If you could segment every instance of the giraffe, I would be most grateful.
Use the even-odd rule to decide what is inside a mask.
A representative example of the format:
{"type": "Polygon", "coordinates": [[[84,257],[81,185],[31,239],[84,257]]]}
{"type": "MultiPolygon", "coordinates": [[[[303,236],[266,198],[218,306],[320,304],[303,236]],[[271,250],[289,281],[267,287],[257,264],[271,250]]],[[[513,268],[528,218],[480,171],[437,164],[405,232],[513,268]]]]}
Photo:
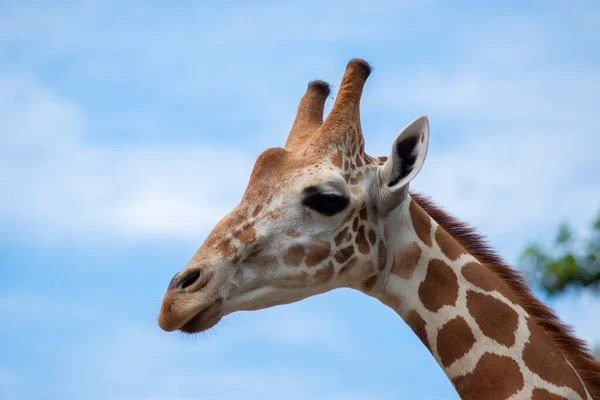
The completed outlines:
{"type": "Polygon", "coordinates": [[[371,68],[365,60],[353,59],[348,64],[331,111],[323,120],[323,106],[330,93],[330,86],[324,81],[311,81],[302,97],[284,148],[269,148],[258,157],[240,203],[215,226],[197,252],[168,285],[157,321],[163,330],[193,333],[208,330],[227,315],[240,310],[255,310],[290,303],[344,286],[358,290],[392,308],[420,338],[447,376],[462,399],[506,400],[511,399],[600,399],[600,367],[582,340],[576,338],[549,308],[536,299],[519,273],[506,264],[472,228],[452,217],[425,196],[409,190],[409,184],[422,169],[428,148],[430,129],[428,118],[423,115],[406,126],[394,140],[389,157],[372,157],[365,153],[360,116],[360,98],[371,68]]]}

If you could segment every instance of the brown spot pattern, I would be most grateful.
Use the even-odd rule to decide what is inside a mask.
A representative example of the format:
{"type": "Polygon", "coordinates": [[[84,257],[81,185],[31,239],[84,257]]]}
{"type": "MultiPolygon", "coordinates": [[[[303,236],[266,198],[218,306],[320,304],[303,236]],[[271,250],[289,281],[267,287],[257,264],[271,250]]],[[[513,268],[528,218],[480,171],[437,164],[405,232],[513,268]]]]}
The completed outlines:
{"type": "Polygon", "coordinates": [[[378,268],[380,271],[384,270],[387,264],[387,252],[386,247],[383,241],[382,240],[379,244],[378,251],[378,268]]]}
{"type": "Polygon", "coordinates": [[[349,227],[346,227],[335,236],[335,242],[336,246],[338,246],[343,243],[348,241],[352,238],[352,234],[350,231],[349,227]]]}
{"type": "Polygon", "coordinates": [[[412,242],[401,252],[396,253],[394,257],[393,265],[391,273],[395,275],[404,278],[409,279],[417,265],[419,260],[421,256],[421,248],[416,242],[412,242]]]}
{"type": "Polygon", "coordinates": [[[335,256],[336,261],[341,264],[348,260],[353,254],[354,253],[354,249],[352,245],[350,245],[338,251],[335,256]]]}
{"type": "Polygon", "coordinates": [[[484,268],[481,264],[474,262],[468,262],[461,268],[461,273],[467,281],[481,289],[487,291],[491,291],[496,290],[493,280],[489,279],[489,277],[484,275],[484,268]]]}
{"type": "Polygon", "coordinates": [[[338,275],[340,276],[343,275],[347,274],[356,264],[358,260],[355,256],[354,258],[350,259],[340,270],[338,275]]]}
{"type": "Polygon", "coordinates": [[[352,219],[357,210],[354,209],[350,211],[349,211],[342,222],[341,225],[342,226],[352,219]]]}
{"type": "Polygon", "coordinates": [[[329,255],[331,251],[331,247],[329,242],[323,241],[319,241],[310,245],[307,255],[306,253],[306,264],[309,268],[319,264],[326,259],[329,255]]]}
{"type": "Polygon", "coordinates": [[[252,217],[257,217],[260,212],[262,209],[263,208],[262,205],[257,205],[254,210],[252,214],[252,217]]]}
{"type": "Polygon", "coordinates": [[[300,236],[300,233],[297,231],[291,228],[287,229],[284,231],[285,235],[291,237],[296,238],[300,236]]]}
{"type": "Polygon", "coordinates": [[[356,241],[359,251],[363,254],[368,254],[370,251],[370,247],[365,234],[365,227],[361,225],[358,230],[357,232],[356,241]]]}
{"type": "Polygon", "coordinates": [[[353,220],[352,229],[355,233],[356,232],[358,228],[359,222],[359,218],[357,217],[353,220]]]}
{"type": "Polygon", "coordinates": [[[492,291],[496,290],[502,294],[508,299],[515,302],[514,297],[504,282],[487,268],[481,264],[474,262],[470,262],[462,266],[461,273],[467,281],[481,289],[488,291],[492,291]]]}
{"type": "Polygon", "coordinates": [[[305,251],[304,246],[297,244],[290,246],[284,258],[284,264],[292,266],[299,266],[302,261],[304,257],[305,251]]]}
{"type": "Polygon", "coordinates": [[[365,164],[364,163],[362,157],[361,158],[360,154],[357,154],[355,162],[356,166],[360,168],[361,167],[365,164]]]}
{"type": "Polygon", "coordinates": [[[518,313],[501,301],[489,295],[479,293],[469,290],[467,293],[467,307],[470,314],[475,320],[482,332],[488,337],[505,346],[509,347],[513,345],[515,341],[515,335],[518,325],[518,313]]]}
{"type": "Polygon", "coordinates": [[[505,400],[516,393],[524,387],[524,379],[522,374],[516,361],[508,357],[489,353],[485,353],[480,359],[473,371],[462,376],[457,377],[452,380],[455,387],[461,398],[470,399],[505,400]]]}
{"type": "Polygon", "coordinates": [[[326,264],[326,266],[317,270],[315,274],[314,275],[315,283],[320,283],[320,284],[329,282],[331,279],[333,275],[335,270],[334,269],[333,262],[330,261],[330,262],[326,264]]]}
{"type": "Polygon", "coordinates": [[[256,231],[254,227],[252,225],[248,225],[242,229],[236,232],[235,232],[233,236],[238,240],[239,240],[241,244],[247,244],[251,242],[255,239],[256,235],[256,231]]]}
{"type": "Polygon", "coordinates": [[[425,279],[418,288],[419,297],[426,308],[432,312],[436,312],[442,307],[446,305],[454,305],[458,297],[458,280],[453,270],[444,261],[437,259],[432,259],[429,263],[425,279]]]}
{"type": "Polygon", "coordinates": [[[447,322],[439,331],[437,339],[437,350],[443,366],[447,367],[455,361],[467,354],[474,344],[475,340],[471,329],[467,323],[462,317],[459,316],[447,322]]]}
{"type": "Polygon", "coordinates": [[[426,328],[426,324],[422,317],[413,309],[408,315],[405,320],[407,324],[415,333],[427,348],[431,349],[429,342],[427,338],[426,328]]]}
{"type": "Polygon", "coordinates": [[[226,258],[231,256],[237,252],[237,247],[232,245],[230,240],[228,239],[223,239],[220,243],[217,249],[221,254],[222,256],[226,258]]]}
{"type": "Polygon", "coordinates": [[[460,255],[467,253],[465,249],[447,232],[439,225],[435,233],[435,239],[437,243],[442,251],[449,259],[454,261],[460,257],[460,255]]]}
{"type": "Polygon", "coordinates": [[[337,151],[332,158],[332,163],[338,168],[342,168],[342,153],[341,151],[337,151]]]}
{"type": "Polygon", "coordinates": [[[528,368],[545,380],[558,386],[566,386],[571,388],[577,392],[582,398],[586,398],[585,390],[579,378],[575,372],[567,362],[559,350],[542,329],[530,318],[528,322],[528,326],[531,334],[529,342],[526,345],[523,352],[523,359],[528,368]]]}
{"type": "Polygon", "coordinates": [[[376,232],[372,229],[370,229],[369,232],[368,236],[370,244],[373,246],[376,244],[377,238],[376,232]]]}
{"type": "Polygon", "coordinates": [[[398,296],[395,295],[391,293],[385,293],[383,297],[383,302],[390,307],[395,310],[399,310],[401,305],[402,305],[402,299],[398,296]]]}
{"type": "Polygon", "coordinates": [[[537,388],[533,390],[531,400],[566,400],[566,398],[562,396],[555,394],[552,393],[544,389],[538,388],[537,388]]]}
{"type": "Polygon", "coordinates": [[[409,210],[411,217],[413,226],[417,235],[428,247],[432,247],[431,232],[432,225],[431,224],[431,219],[427,213],[414,201],[410,201],[409,210]]]}
{"type": "Polygon", "coordinates": [[[360,210],[359,215],[359,216],[361,220],[366,221],[367,219],[367,209],[365,204],[360,210]]]}

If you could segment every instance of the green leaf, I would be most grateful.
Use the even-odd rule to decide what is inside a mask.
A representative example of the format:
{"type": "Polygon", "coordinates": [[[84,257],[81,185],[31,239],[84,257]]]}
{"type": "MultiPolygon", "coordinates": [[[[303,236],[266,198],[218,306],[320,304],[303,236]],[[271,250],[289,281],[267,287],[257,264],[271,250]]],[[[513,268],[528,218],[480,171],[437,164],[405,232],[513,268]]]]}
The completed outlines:
{"type": "Polygon", "coordinates": [[[558,234],[556,238],[556,243],[561,244],[565,244],[569,242],[572,238],[572,234],[570,229],[567,223],[564,223],[559,226],[559,229],[558,234]]]}

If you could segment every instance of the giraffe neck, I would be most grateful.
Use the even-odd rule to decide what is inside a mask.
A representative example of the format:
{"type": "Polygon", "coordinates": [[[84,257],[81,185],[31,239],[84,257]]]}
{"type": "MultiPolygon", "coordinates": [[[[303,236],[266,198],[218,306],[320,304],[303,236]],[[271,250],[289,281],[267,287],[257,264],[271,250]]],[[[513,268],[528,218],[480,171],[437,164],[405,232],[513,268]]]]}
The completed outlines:
{"type": "Polygon", "coordinates": [[[520,304],[519,295],[500,277],[472,255],[410,197],[390,215],[386,231],[389,231],[388,246],[388,264],[386,270],[385,284],[379,292],[370,294],[395,310],[418,336],[445,372],[462,399],[591,399],[578,374],[552,340],[520,304]]]}

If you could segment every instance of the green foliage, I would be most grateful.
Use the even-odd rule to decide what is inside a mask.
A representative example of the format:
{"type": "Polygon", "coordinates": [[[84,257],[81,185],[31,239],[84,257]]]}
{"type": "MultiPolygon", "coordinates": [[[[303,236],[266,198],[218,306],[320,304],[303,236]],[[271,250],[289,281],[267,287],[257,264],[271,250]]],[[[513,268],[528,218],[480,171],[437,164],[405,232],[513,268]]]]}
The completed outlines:
{"type": "Polygon", "coordinates": [[[583,240],[578,240],[573,233],[568,224],[564,223],[559,227],[553,246],[549,249],[537,244],[530,245],[526,248],[521,257],[523,268],[527,276],[534,284],[539,285],[548,295],[555,295],[563,292],[569,288],[586,289],[600,294],[600,213],[593,223],[590,237],[583,240]]]}

